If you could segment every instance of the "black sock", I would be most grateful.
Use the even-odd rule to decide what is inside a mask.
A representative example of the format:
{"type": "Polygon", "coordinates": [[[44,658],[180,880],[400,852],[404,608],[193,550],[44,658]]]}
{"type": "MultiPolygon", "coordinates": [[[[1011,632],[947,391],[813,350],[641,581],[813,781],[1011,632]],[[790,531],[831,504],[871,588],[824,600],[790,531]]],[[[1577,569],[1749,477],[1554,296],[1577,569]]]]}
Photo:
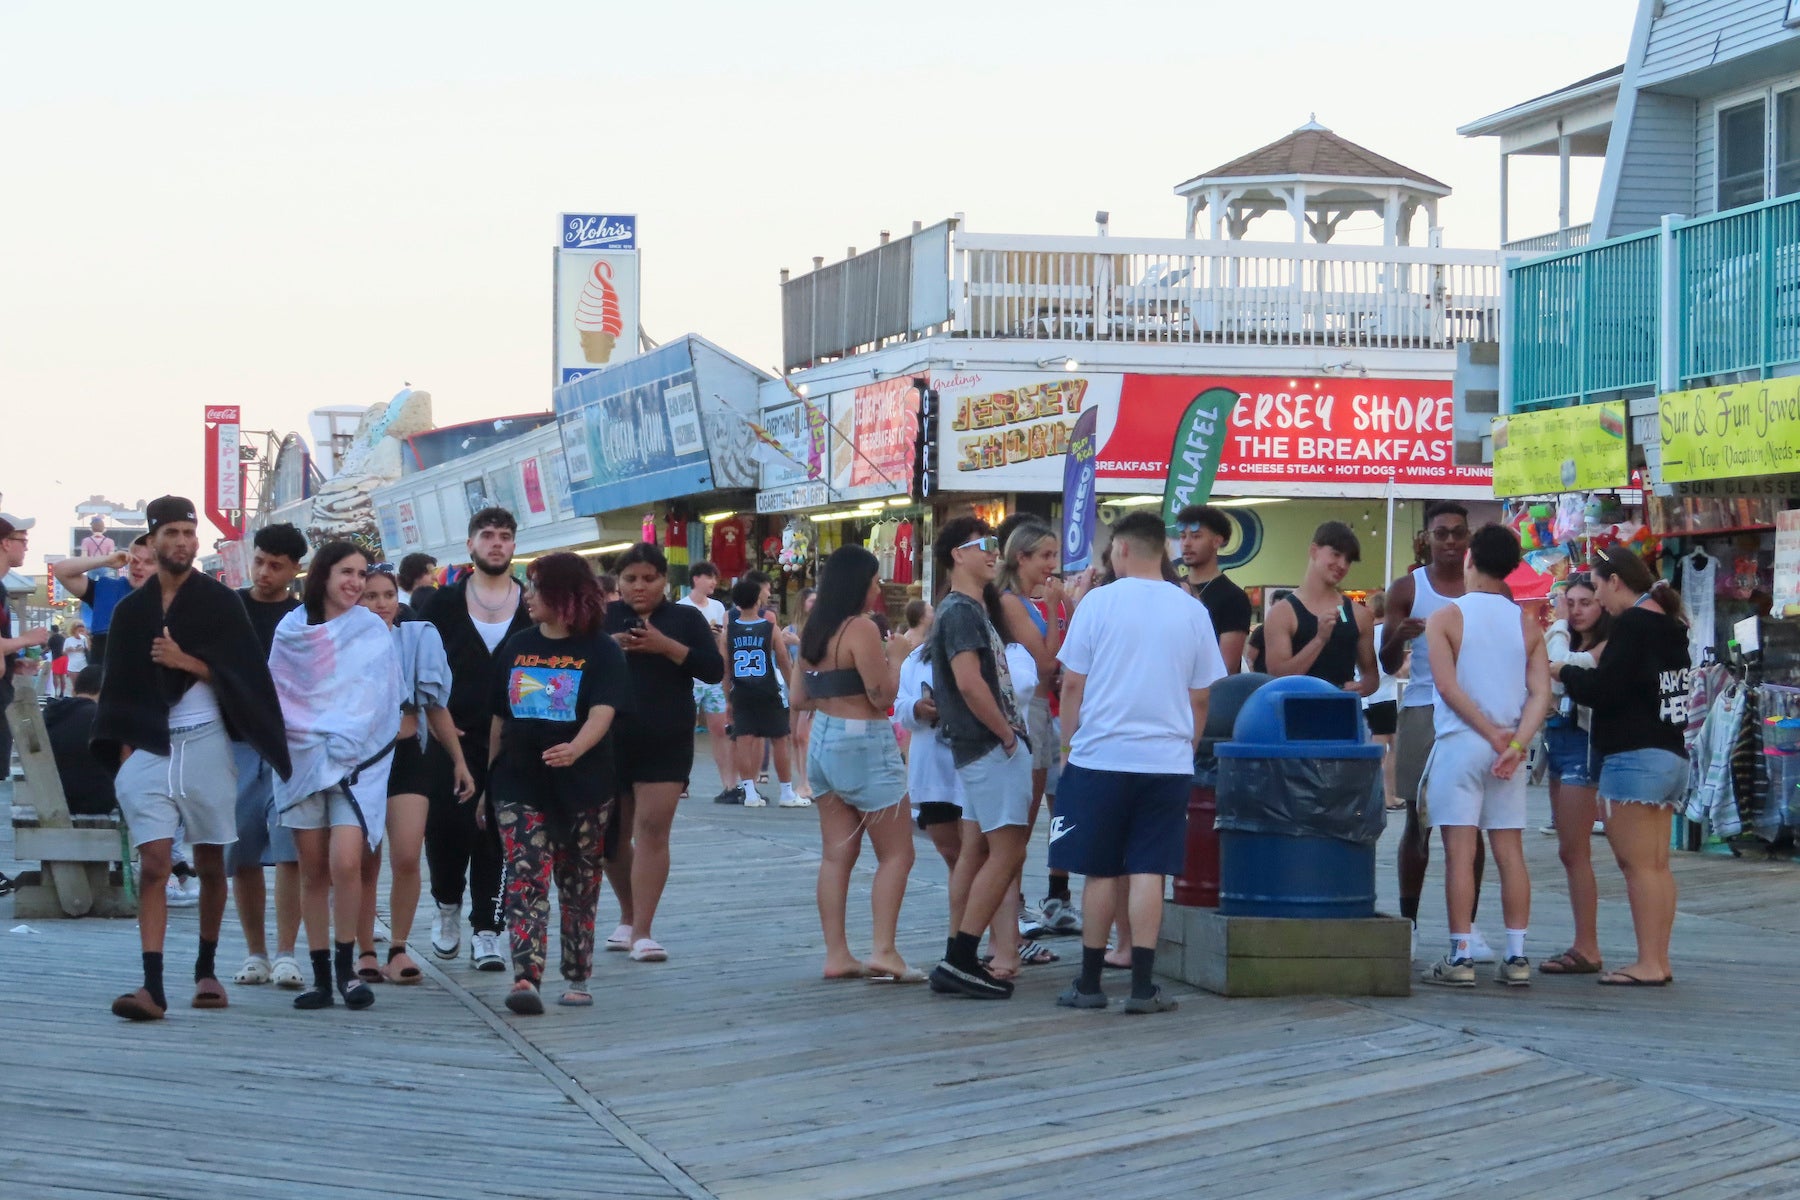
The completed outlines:
{"type": "Polygon", "coordinates": [[[964,970],[972,971],[978,968],[979,935],[959,932],[952,937],[946,957],[951,964],[964,970]]]}
{"type": "Polygon", "coordinates": [[[333,957],[336,979],[339,985],[347,985],[357,979],[354,968],[355,956],[355,941],[335,942],[333,957]]]}
{"type": "Polygon", "coordinates": [[[1066,903],[1072,900],[1068,875],[1051,874],[1048,879],[1048,888],[1047,899],[1057,899],[1066,903]]]}
{"type": "Polygon", "coordinates": [[[1076,985],[1077,990],[1085,994],[1100,993],[1106,950],[1104,946],[1093,948],[1084,945],[1082,949],[1081,973],[1076,985]]]}
{"type": "Polygon", "coordinates": [[[142,954],[144,977],[144,987],[158,1007],[166,1009],[167,1005],[163,979],[164,956],[162,952],[152,952],[146,951],[142,954]]]}
{"type": "Polygon", "coordinates": [[[1147,999],[1154,995],[1156,986],[1153,980],[1153,971],[1155,956],[1154,948],[1142,948],[1133,946],[1131,953],[1132,997],[1140,999],[1147,999]]]}
{"type": "Polygon", "coordinates": [[[1412,922],[1416,925],[1420,903],[1420,897],[1400,897],[1400,910],[1402,918],[1412,922]]]}
{"type": "Polygon", "coordinates": [[[313,969],[315,990],[329,994],[332,988],[332,951],[323,949],[310,950],[310,957],[313,969]]]}
{"type": "Polygon", "coordinates": [[[953,961],[956,951],[956,934],[954,933],[947,939],[945,951],[943,956],[945,961],[953,961]]]}
{"type": "Polygon", "coordinates": [[[218,944],[218,939],[207,939],[203,937],[199,939],[199,950],[194,969],[195,982],[215,978],[215,957],[218,944]]]}

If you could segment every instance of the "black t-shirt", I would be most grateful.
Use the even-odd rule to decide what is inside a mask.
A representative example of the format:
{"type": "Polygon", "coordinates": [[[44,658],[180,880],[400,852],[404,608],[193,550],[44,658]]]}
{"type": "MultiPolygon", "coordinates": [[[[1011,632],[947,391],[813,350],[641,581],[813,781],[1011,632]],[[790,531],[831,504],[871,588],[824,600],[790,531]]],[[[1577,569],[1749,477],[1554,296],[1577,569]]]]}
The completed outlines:
{"type": "MultiPolygon", "coordinates": [[[[625,654],[632,682],[633,707],[628,723],[671,736],[685,729],[691,733],[696,714],[693,693],[693,682],[718,683],[723,680],[724,664],[713,629],[702,612],[691,605],[665,601],[644,619],[661,633],[688,647],[688,657],[679,665],[663,655],[639,652],[625,654]]],[[[640,616],[622,599],[608,605],[603,628],[607,635],[622,633],[638,624],[640,616]]]]}
{"type": "Polygon", "coordinates": [[[264,602],[254,599],[249,588],[239,589],[237,594],[243,602],[263,649],[266,658],[271,651],[277,628],[283,618],[302,602],[290,596],[275,602],[264,602]]]}
{"type": "Polygon", "coordinates": [[[48,636],[47,646],[49,657],[54,659],[62,656],[65,644],[65,636],[59,632],[53,632],[48,636]]]}
{"type": "Polygon", "coordinates": [[[107,815],[117,807],[112,770],[107,769],[92,753],[89,746],[97,710],[95,700],[78,697],[50,701],[43,714],[47,734],[54,756],[69,812],[76,815],[107,815]]]}
{"type": "Polygon", "coordinates": [[[1252,625],[1253,609],[1246,592],[1222,573],[1198,587],[1190,584],[1190,590],[1206,607],[1216,636],[1221,637],[1233,633],[1249,634],[1252,625]]]}
{"type": "Polygon", "coordinates": [[[496,654],[491,711],[503,720],[501,754],[522,779],[534,780],[540,787],[521,787],[519,798],[534,807],[548,807],[557,802],[595,807],[610,798],[614,776],[611,732],[566,769],[543,766],[541,756],[547,748],[573,740],[595,705],[626,711],[631,703],[630,675],[623,652],[610,638],[599,632],[551,640],[534,626],[512,634],[496,654]],[[557,795],[534,795],[546,783],[557,795]]]}
{"type": "Polygon", "coordinates": [[[958,687],[952,664],[958,654],[973,651],[977,656],[983,681],[993,695],[1005,718],[1017,728],[1021,727],[1009,672],[1005,668],[1005,649],[984,604],[954,590],[939,604],[929,643],[939,715],[939,739],[950,747],[957,768],[973,763],[1002,743],[973,713],[958,687]]]}

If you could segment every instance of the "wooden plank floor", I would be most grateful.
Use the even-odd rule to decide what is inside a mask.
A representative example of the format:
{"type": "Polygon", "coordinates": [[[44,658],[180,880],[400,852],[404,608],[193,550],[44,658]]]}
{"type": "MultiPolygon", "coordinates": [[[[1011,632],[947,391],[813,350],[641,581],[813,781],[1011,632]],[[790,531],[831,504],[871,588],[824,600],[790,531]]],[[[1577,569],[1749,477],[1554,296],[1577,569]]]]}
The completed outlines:
{"type": "MultiPolygon", "coordinates": [[[[284,993],[237,987],[224,1014],[177,1009],[160,1026],[128,1027],[105,1014],[107,1000],[132,982],[137,942],[130,922],[39,922],[0,941],[0,1197],[257,1195],[874,1197],[1083,1195],[1300,1197],[1455,1196],[1800,1196],[1800,1072],[1794,996],[1800,993],[1800,871],[1787,865],[1681,855],[1675,988],[1616,992],[1584,979],[1542,979],[1529,990],[1420,991],[1405,1000],[1226,1000],[1181,988],[1181,1011],[1146,1021],[1053,1007],[1078,949],[1072,939],[1053,943],[1070,961],[1029,971],[1012,1002],[985,1004],[932,997],[921,987],[820,981],[816,910],[817,824],[810,812],[713,807],[709,772],[676,824],[673,880],[656,930],[672,961],[656,966],[605,954],[596,974],[597,1007],[516,1019],[499,1005],[509,979],[448,963],[420,989],[384,989],[369,1013],[296,1014],[284,993]]],[[[923,840],[902,923],[902,951],[923,967],[942,949],[946,903],[943,865],[923,840]]],[[[1570,925],[1552,838],[1526,834],[1534,875],[1533,959],[1566,945],[1570,925]]],[[[1603,944],[1618,962],[1630,958],[1630,925],[1617,872],[1599,841],[1603,944]]],[[[1420,958],[1438,954],[1442,884],[1433,869],[1420,958]]],[[[866,949],[868,852],[852,896],[852,942],[866,949]]],[[[170,978],[182,977],[193,910],[174,914],[170,978]]],[[[1382,843],[1381,892],[1392,906],[1392,836],[1382,843]]],[[[242,947],[228,914],[220,962],[235,966],[242,947]]],[[[1028,870],[1032,896],[1042,891],[1042,834],[1028,870]]],[[[1498,941],[1497,897],[1490,881],[1485,931],[1498,941]]]]}

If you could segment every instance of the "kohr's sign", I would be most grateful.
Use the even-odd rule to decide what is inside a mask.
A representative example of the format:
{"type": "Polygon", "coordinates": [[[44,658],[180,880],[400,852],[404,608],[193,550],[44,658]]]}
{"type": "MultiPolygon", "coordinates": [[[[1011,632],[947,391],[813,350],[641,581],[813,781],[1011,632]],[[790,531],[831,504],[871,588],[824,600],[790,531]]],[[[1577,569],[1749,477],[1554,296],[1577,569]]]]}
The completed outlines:
{"type": "Polygon", "coordinates": [[[566,214],[561,215],[560,236],[560,248],[572,250],[593,249],[607,249],[624,250],[635,249],[635,214],[566,214]]]}

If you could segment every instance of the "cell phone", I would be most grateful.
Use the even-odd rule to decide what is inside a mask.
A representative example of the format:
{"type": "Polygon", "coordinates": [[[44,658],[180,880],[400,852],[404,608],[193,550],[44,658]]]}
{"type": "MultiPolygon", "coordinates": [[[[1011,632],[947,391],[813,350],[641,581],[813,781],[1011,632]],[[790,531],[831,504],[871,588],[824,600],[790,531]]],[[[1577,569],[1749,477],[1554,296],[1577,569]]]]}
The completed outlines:
{"type": "Polygon", "coordinates": [[[921,700],[935,703],[935,695],[933,687],[929,684],[921,684],[921,700]]]}

